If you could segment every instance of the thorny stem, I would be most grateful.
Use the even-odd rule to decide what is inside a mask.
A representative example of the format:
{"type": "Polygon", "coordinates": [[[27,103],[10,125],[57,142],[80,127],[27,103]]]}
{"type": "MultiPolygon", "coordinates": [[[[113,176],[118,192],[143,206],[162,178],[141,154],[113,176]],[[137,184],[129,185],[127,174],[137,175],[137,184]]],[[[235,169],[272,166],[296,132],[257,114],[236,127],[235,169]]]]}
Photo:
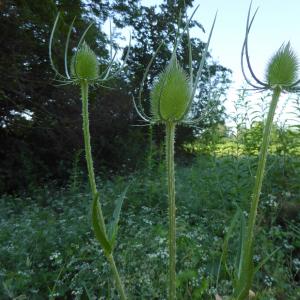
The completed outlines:
{"type": "MultiPolygon", "coordinates": [[[[88,99],[88,90],[89,88],[88,83],[85,79],[81,82],[82,104],[82,109],[83,127],[84,139],[85,151],[85,155],[87,164],[88,174],[90,186],[92,193],[93,198],[96,197],[97,193],[98,193],[95,178],[91,149],[90,136],[89,122],[88,99]]],[[[99,212],[100,216],[101,228],[102,228],[104,232],[106,228],[102,211],[101,206],[99,206],[99,212]]]]}
{"type": "Polygon", "coordinates": [[[122,282],[120,277],[115,263],[114,258],[112,254],[109,254],[107,257],[108,261],[109,261],[114,278],[115,278],[116,286],[119,292],[120,296],[120,297],[122,300],[126,300],[127,299],[122,282]]]}
{"type": "MultiPolygon", "coordinates": [[[[85,153],[87,165],[89,181],[92,193],[93,198],[97,196],[98,193],[95,178],[91,149],[90,136],[89,122],[88,99],[88,88],[89,88],[87,80],[82,80],[81,83],[82,107],[83,129],[84,137],[85,153]]],[[[112,254],[108,254],[106,257],[110,264],[111,268],[116,284],[119,293],[122,300],[127,300],[125,293],[115,262],[114,258],[112,254]]],[[[99,215],[100,225],[104,233],[106,233],[106,228],[102,211],[101,206],[99,204],[99,215]]]]}
{"type": "Polygon", "coordinates": [[[268,151],[268,149],[273,121],[277,105],[280,95],[281,91],[281,87],[276,87],[273,91],[272,99],[269,110],[264,130],[263,137],[257,170],[255,180],[255,184],[253,189],[251,206],[250,211],[248,222],[245,245],[241,270],[241,273],[238,284],[238,293],[236,300],[243,300],[247,298],[252,284],[253,274],[252,268],[253,244],[254,231],[258,205],[261,192],[266,162],[268,151]]]}
{"type": "Polygon", "coordinates": [[[175,128],[175,124],[172,122],[166,122],[166,151],[167,169],[168,185],[169,219],[169,300],[173,300],[176,299],[176,217],[175,194],[175,183],[174,160],[174,148],[175,128]]]}

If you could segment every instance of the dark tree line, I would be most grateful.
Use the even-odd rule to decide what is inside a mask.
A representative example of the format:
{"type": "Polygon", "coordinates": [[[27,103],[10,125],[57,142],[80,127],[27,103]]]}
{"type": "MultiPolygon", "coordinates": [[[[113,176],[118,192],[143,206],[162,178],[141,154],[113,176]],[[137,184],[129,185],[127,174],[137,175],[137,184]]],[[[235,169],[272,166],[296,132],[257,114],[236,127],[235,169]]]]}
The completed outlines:
{"type": "MultiPolygon", "coordinates": [[[[132,96],[136,96],[145,68],[162,38],[165,42],[144,85],[143,99],[148,99],[152,82],[168,61],[174,41],[180,10],[184,13],[184,1],[166,1],[158,8],[144,7],[137,1],[127,0],[111,1],[47,0],[42,1],[8,0],[1,3],[0,10],[0,74],[1,78],[0,85],[0,191],[10,192],[25,189],[31,184],[35,184],[55,179],[64,180],[68,178],[75,155],[83,147],[81,127],[81,103],[78,89],[71,86],[55,87],[54,75],[50,67],[48,56],[48,42],[52,26],[57,13],[61,11],[61,20],[55,36],[54,50],[55,64],[63,68],[64,41],[74,16],[78,16],[75,23],[76,31],[72,31],[71,49],[75,47],[81,34],[91,21],[95,23],[87,35],[87,41],[101,59],[101,64],[104,68],[109,60],[109,37],[100,28],[109,17],[119,29],[130,26],[132,30],[133,43],[126,71],[107,84],[113,89],[98,87],[92,91],[90,107],[92,141],[96,164],[118,170],[118,166],[126,162],[130,170],[138,167],[137,157],[144,159],[147,147],[147,128],[130,126],[140,123],[131,103],[132,96]]],[[[228,71],[218,64],[210,63],[203,74],[201,84],[201,100],[193,108],[193,114],[198,117],[209,99],[209,87],[207,83],[210,77],[218,83],[212,91],[217,105],[212,117],[204,119],[199,126],[206,127],[223,120],[223,109],[217,95],[223,94],[228,82],[228,71]]],[[[192,49],[196,68],[205,43],[196,38],[192,40],[192,49]]],[[[191,128],[181,128],[177,134],[178,145],[194,136],[195,130],[191,128]]],[[[179,46],[179,59],[186,67],[188,62],[186,47],[179,46]]],[[[156,141],[160,142],[161,130],[158,126],[155,130],[156,141]]],[[[185,5],[192,7],[192,1],[185,0],[185,5]]],[[[181,26],[185,26],[185,18],[182,18],[181,26]]],[[[185,35],[183,45],[187,42],[185,35]]]]}

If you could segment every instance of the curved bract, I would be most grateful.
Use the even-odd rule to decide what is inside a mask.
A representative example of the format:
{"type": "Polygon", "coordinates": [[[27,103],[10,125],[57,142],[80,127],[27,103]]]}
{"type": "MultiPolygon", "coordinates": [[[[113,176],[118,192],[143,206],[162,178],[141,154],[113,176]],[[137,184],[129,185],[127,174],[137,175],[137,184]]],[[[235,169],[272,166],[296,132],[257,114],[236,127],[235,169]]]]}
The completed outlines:
{"type": "Polygon", "coordinates": [[[198,69],[194,72],[192,68],[192,57],[191,44],[189,38],[189,27],[191,19],[198,8],[197,6],[192,15],[187,21],[186,25],[181,33],[177,35],[172,54],[169,63],[154,84],[150,94],[151,116],[147,116],[141,104],[142,102],[141,96],[143,87],[151,66],[163,43],[162,41],[153,55],[146,69],[141,83],[137,102],[133,99],[134,106],[139,116],[146,122],[151,124],[171,122],[192,125],[197,123],[205,117],[210,111],[206,111],[203,115],[195,119],[188,118],[188,114],[196,92],[206,59],[210,42],[215,24],[217,15],[216,13],[210,32],[208,40],[204,49],[198,69]],[[185,32],[187,32],[188,37],[189,63],[189,76],[177,62],[176,53],[178,46],[185,32]]]}
{"type": "MultiPolygon", "coordinates": [[[[88,45],[85,41],[86,36],[93,23],[88,26],[83,33],[77,45],[75,53],[72,57],[71,63],[69,66],[68,59],[69,43],[75,20],[74,18],[69,28],[64,49],[64,73],[61,73],[54,63],[52,55],[53,39],[54,41],[55,32],[59,22],[60,14],[58,14],[55,20],[51,33],[49,43],[49,58],[51,66],[56,75],[56,79],[61,85],[74,84],[80,84],[81,80],[85,80],[89,83],[100,84],[117,76],[124,68],[130,53],[131,43],[131,35],[124,61],[120,66],[115,68],[115,60],[117,51],[112,55],[112,49],[110,50],[111,56],[106,68],[103,72],[99,73],[99,63],[95,53],[88,45]]],[[[111,49],[112,47],[112,40],[111,42],[111,49]]]]}
{"type": "Polygon", "coordinates": [[[278,51],[272,56],[267,66],[266,71],[266,81],[260,80],[253,70],[250,60],[249,56],[248,41],[250,30],[251,28],[258,9],[256,9],[252,17],[250,18],[251,13],[252,1],[251,1],[247,17],[245,37],[244,42],[242,47],[241,58],[241,67],[243,75],[247,83],[255,90],[261,91],[266,90],[275,90],[278,86],[282,91],[293,92],[299,92],[300,88],[299,87],[300,81],[298,77],[299,63],[297,57],[291,47],[290,43],[284,44],[280,47],[278,51]],[[245,68],[245,62],[249,72],[251,76],[250,78],[246,73],[245,68]]]}

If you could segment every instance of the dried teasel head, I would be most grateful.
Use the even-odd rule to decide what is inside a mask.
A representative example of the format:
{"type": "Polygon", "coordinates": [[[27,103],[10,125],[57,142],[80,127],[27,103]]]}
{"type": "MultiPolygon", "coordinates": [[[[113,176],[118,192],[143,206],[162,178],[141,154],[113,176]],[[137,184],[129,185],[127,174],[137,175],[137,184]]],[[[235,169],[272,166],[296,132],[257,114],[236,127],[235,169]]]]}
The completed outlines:
{"type": "Polygon", "coordinates": [[[298,60],[296,55],[293,51],[289,42],[285,45],[283,44],[279,49],[272,57],[269,62],[267,67],[266,76],[267,81],[270,86],[278,86],[287,87],[291,85],[296,82],[299,68],[298,60]]]}
{"type": "Polygon", "coordinates": [[[170,121],[175,122],[179,122],[184,119],[187,113],[191,98],[192,91],[188,76],[186,73],[178,63],[176,58],[172,58],[169,64],[159,77],[157,82],[155,83],[151,92],[151,110],[154,121],[161,122],[166,122],[170,121]]]}

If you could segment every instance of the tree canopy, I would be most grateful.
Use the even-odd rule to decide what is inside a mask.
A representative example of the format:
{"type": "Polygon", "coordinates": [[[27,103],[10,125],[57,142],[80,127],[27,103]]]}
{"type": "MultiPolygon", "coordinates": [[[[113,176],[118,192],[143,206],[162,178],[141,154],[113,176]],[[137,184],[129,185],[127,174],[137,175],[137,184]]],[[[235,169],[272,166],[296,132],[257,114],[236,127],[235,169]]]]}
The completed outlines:
{"type": "MultiPolygon", "coordinates": [[[[165,43],[154,62],[143,88],[143,99],[148,99],[150,89],[154,79],[160,72],[170,58],[178,22],[182,28],[186,23],[185,11],[186,7],[192,7],[193,1],[177,1],[175,4],[165,0],[159,7],[143,7],[139,1],[126,0],[110,1],[49,0],[43,1],[7,0],[0,6],[0,24],[1,28],[0,69],[1,76],[0,87],[0,154],[2,158],[0,166],[0,191],[13,191],[26,188],[31,184],[51,179],[64,180],[68,178],[75,155],[83,148],[81,128],[81,106],[79,90],[71,86],[57,87],[48,57],[48,41],[55,17],[60,10],[61,18],[55,38],[53,55],[57,66],[63,69],[64,42],[72,20],[76,15],[75,26],[71,38],[69,56],[75,48],[80,36],[91,21],[94,23],[86,38],[89,44],[99,57],[103,69],[107,65],[109,57],[109,36],[103,29],[103,24],[110,18],[118,29],[130,27],[132,33],[132,46],[127,69],[119,77],[108,84],[111,88],[99,87],[93,89],[90,102],[92,139],[96,163],[117,170],[119,165],[126,163],[131,170],[137,167],[137,156],[144,157],[144,151],[147,145],[147,128],[130,126],[140,124],[132,104],[132,97],[137,95],[144,71],[153,53],[163,39],[165,43]]],[[[201,79],[199,93],[192,113],[198,117],[212,98],[215,104],[213,117],[205,118],[199,126],[201,128],[223,120],[223,107],[219,97],[224,94],[229,80],[229,71],[217,64],[209,56],[207,65],[201,79]]],[[[191,41],[195,69],[200,60],[206,42],[193,37],[191,41]]],[[[188,65],[187,40],[186,34],[178,50],[178,58],[185,69],[188,65]]],[[[176,136],[178,145],[194,136],[195,128],[181,128],[176,136]]],[[[160,129],[157,128],[156,141],[160,142],[160,129]]],[[[193,21],[190,26],[198,26],[204,30],[198,22],[193,21]]]]}

